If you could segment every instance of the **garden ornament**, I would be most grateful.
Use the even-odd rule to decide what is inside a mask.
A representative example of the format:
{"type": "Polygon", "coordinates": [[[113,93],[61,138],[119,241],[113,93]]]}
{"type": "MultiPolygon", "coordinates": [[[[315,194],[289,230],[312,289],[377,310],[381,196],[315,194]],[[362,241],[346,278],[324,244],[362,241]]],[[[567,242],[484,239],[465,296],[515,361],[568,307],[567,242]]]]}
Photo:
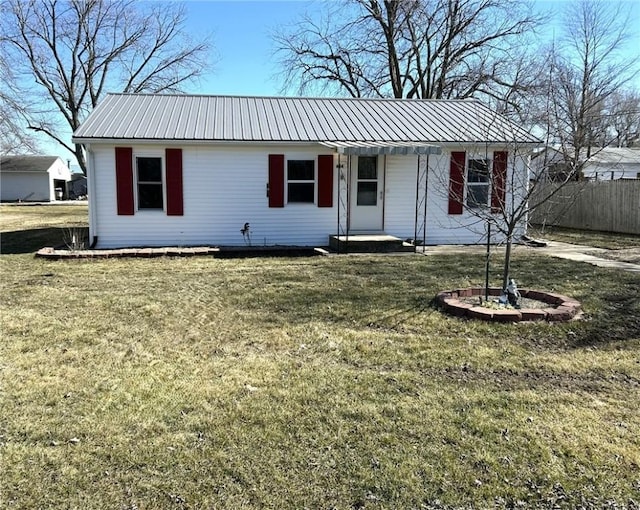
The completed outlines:
{"type": "Polygon", "coordinates": [[[515,280],[511,278],[507,287],[506,292],[509,304],[514,307],[518,306],[518,301],[521,297],[516,284],[515,280]]]}

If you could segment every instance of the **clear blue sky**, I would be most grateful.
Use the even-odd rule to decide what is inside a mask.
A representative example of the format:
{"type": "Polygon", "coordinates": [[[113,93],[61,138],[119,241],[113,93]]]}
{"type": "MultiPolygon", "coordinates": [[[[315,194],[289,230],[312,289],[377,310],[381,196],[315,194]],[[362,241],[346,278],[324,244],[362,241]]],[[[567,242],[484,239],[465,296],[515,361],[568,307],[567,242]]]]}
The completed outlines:
{"type": "MultiPolygon", "coordinates": [[[[191,0],[184,3],[187,9],[187,28],[194,39],[210,33],[216,57],[213,71],[202,78],[199,84],[189,88],[188,92],[204,94],[254,95],[270,96],[281,95],[282,83],[275,74],[279,72],[271,34],[280,27],[293,23],[305,13],[312,15],[333,0],[191,0]]],[[[535,0],[536,8],[545,11],[553,11],[556,15],[548,28],[550,38],[556,26],[561,23],[559,15],[569,0],[535,0]]],[[[625,0],[636,22],[636,29],[640,32],[640,0],[625,0]]],[[[44,142],[41,147],[46,153],[59,155],[65,160],[71,156],[59,146],[44,142]]],[[[631,51],[640,52],[640,38],[636,37],[637,43],[631,51]]]]}
{"type": "Polygon", "coordinates": [[[218,58],[214,71],[202,80],[199,88],[195,86],[193,92],[206,94],[263,95],[270,96],[281,95],[281,83],[274,76],[278,71],[271,34],[280,27],[292,23],[305,13],[312,13],[318,9],[319,2],[296,0],[286,0],[276,1],[264,0],[242,1],[195,0],[186,3],[188,12],[190,26],[194,33],[201,34],[211,33],[213,45],[218,58]]]}
{"type": "MultiPolygon", "coordinates": [[[[281,95],[282,82],[278,80],[276,75],[279,71],[270,34],[280,26],[291,24],[306,12],[312,15],[332,0],[234,0],[194,0],[186,2],[191,30],[196,34],[210,33],[219,59],[214,72],[204,77],[199,87],[193,87],[192,92],[207,94],[255,95],[281,95]]],[[[551,39],[562,22],[562,11],[571,0],[535,0],[536,9],[553,14],[545,38],[551,39]]],[[[640,54],[640,0],[623,0],[628,6],[637,30],[635,49],[630,44],[630,50],[640,54]]]]}

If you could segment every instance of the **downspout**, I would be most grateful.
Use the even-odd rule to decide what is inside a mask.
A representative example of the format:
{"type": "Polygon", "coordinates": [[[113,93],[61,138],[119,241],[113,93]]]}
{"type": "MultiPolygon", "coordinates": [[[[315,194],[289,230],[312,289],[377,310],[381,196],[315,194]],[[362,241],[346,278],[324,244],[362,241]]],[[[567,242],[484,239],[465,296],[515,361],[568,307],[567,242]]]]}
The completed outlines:
{"type": "Polygon", "coordinates": [[[96,188],[94,174],[95,168],[94,164],[95,160],[93,152],[90,145],[84,145],[88,156],[87,167],[87,184],[88,202],[89,224],[89,237],[91,240],[90,249],[94,249],[98,242],[98,238],[96,230],[96,215],[95,210],[97,197],[96,194],[96,188]]]}
{"type": "Polygon", "coordinates": [[[419,204],[420,206],[419,197],[420,171],[420,156],[418,153],[417,160],[416,183],[415,210],[414,225],[414,234],[413,239],[414,249],[414,253],[417,253],[417,240],[418,232],[419,210],[419,204]]]}
{"type": "Polygon", "coordinates": [[[423,219],[424,223],[423,228],[423,252],[426,245],[427,231],[427,209],[428,197],[429,175],[429,157],[430,153],[428,151],[426,157],[425,180],[425,187],[423,219]]]}
{"type": "Polygon", "coordinates": [[[340,153],[338,150],[337,157],[338,155],[337,166],[337,219],[337,226],[336,230],[337,242],[337,249],[338,255],[341,251],[340,230],[340,223],[341,206],[340,208],[341,200],[341,189],[342,171],[342,167],[340,153]]]}

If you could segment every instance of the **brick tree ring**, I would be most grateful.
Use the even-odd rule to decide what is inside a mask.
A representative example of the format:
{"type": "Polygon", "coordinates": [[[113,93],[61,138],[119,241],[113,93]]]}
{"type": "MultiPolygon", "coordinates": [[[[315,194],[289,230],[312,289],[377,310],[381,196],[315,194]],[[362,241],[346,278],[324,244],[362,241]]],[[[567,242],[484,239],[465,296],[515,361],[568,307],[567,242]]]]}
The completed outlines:
{"type": "MultiPolygon", "coordinates": [[[[485,288],[466,288],[439,292],[436,296],[436,302],[438,307],[445,312],[458,317],[465,317],[489,321],[502,322],[536,321],[545,320],[552,322],[561,322],[573,320],[581,311],[581,303],[570,297],[558,294],[533,290],[519,289],[520,297],[541,302],[549,306],[542,308],[523,308],[519,309],[507,308],[496,309],[491,307],[481,306],[479,299],[485,295],[485,288]],[[474,297],[478,297],[478,304],[471,302],[474,297]]],[[[498,288],[489,288],[489,296],[495,297],[502,295],[502,290],[498,288]]]]}

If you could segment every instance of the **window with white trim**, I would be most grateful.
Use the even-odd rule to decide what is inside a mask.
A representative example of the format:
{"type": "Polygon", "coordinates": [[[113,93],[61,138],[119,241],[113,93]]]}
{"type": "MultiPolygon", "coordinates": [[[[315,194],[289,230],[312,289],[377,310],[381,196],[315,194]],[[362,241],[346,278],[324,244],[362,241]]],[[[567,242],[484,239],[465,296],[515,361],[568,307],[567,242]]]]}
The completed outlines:
{"type": "Polygon", "coordinates": [[[378,194],[378,169],[376,156],[358,156],[357,181],[357,206],[376,206],[378,194]]]}
{"type": "Polygon", "coordinates": [[[468,164],[467,177],[466,181],[467,187],[466,205],[471,208],[485,207],[489,205],[490,191],[490,184],[489,159],[469,159],[468,164]]]}
{"type": "Polygon", "coordinates": [[[314,160],[287,160],[287,203],[314,203],[315,197],[315,164],[314,160]]]}
{"type": "Polygon", "coordinates": [[[164,198],[162,170],[162,157],[136,157],[136,183],[137,189],[138,209],[157,209],[162,210],[164,207],[164,198]]]}

